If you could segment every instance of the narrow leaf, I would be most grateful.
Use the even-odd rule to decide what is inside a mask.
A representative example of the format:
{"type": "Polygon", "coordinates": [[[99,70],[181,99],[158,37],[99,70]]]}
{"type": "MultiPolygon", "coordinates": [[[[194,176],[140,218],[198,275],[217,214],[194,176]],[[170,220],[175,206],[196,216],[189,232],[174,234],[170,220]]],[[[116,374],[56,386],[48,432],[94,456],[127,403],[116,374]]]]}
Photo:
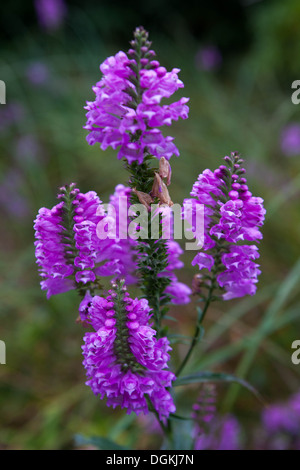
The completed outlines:
{"type": "Polygon", "coordinates": [[[128,448],[120,445],[107,438],[105,438],[97,436],[85,437],[81,435],[75,435],[75,443],[77,446],[80,445],[91,445],[96,447],[100,450],[128,450],[128,448]]]}
{"type": "Polygon", "coordinates": [[[174,386],[179,386],[186,385],[194,383],[215,382],[219,381],[224,382],[237,383],[241,385],[247,389],[256,396],[256,398],[264,404],[265,404],[264,400],[258,391],[250,384],[246,380],[242,379],[230,374],[223,373],[219,373],[207,371],[204,371],[187,376],[179,378],[175,381],[174,386]]]}

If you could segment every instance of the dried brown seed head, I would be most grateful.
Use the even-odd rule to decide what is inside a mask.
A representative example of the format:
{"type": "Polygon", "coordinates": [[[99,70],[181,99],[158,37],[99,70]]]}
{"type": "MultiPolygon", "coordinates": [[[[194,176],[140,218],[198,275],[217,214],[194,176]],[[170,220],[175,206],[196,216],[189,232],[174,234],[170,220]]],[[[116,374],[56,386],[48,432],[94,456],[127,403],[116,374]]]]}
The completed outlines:
{"type": "Polygon", "coordinates": [[[153,201],[152,197],[148,194],[141,191],[136,190],[136,188],[132,188],[134,189],[132,190],[137,196],[141,204],[143,204],[147,209],[149,211],[151,210],[151,206],[150,206],[153,201]]]}
{"type": "Polygon", "coordinates": [[[167,178],[167,183],[165,183],[169,186],[171,182],[171,174],[172,172],[170,164],[166,159],[165,157],[161,157],[159,161],[159,174],[161,178],[167,178]]]}

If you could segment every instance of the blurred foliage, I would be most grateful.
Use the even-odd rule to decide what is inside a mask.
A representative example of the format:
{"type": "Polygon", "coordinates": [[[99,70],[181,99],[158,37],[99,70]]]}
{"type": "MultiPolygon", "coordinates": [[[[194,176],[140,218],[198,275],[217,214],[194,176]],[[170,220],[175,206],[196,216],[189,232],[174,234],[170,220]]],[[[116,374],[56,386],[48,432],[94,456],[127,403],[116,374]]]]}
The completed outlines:
{"type": "MultiPolygon", "coordinates": [[[[82,191],[95,190],[105,202],[117,183],[126,183],[128,175],[112,150],[102,151],[86,143],[84,103],[93,98],[92,86],[100,77],[98,65],[109,55],[126,49],[134,27],[141,23],[148,29],[160,62],[168,68],[179,67],[185,88],[181,95],[190,97],[190,115],[189,120],[175,123],[171,131],[182,156],[172,159],[173,181],[170,189],[173,202],[180,202],[187,197],[198,174],[206,168],[216,168],[224,155],[236,150],[245,158],[249,185],[254,195],[263,197],[268,211],[260,251],[262,272],[256,296],[225,303],[215,303],[208,314],[205,335],[190,368],[233,374],[249,382],[271,403],[299,390],[300,367],[291,363],[291,344],[299,330],[299,254],[300,221],[299,212],[300,177],[300,154],[290,158],[281,151],[280,140],[282,129],[290,123],[299,121],[299,108],[291,103],[291,82],[300,78],[298,74],[300,5],[296,0],[282,2],[226,2],[226,10],[223,2],[191,2],[191,9],[181,2],[126,2],[86,2],[67,2],[68,13],[63,26],[57,31],[44,31],[37,24],[33,4],[17,1],[8,4],[1,19],[2,41],[0,73],[7,86],[7,105],[0,105],[0,211],[1,215],[0,304],[0,338],[7,343],[7,365],[0,365],[0,400],[1,412],[0,449],[61,449],[74,447],[74,435],[103,436],[127,447],[158,448],[161,437],[152,431],[150,420],[128,416],[122,411],[109,409],[86,388],[81,356],[82,328],[76,322],[78,303],[77,293],[72,292],[46,300],[45,293],[40,291],[33,246],[33,221],[40,206],[52,207],[55,203],[57,187],[75,180],[82,191]],[[222,65],[216,70],[203,70],[195,58],[198,51],[208,43],[219,47],[223,56],[222,65]]],[[[219,407],[223,412],[231,410],[245,426],[245,432],[258,422],[263,405],[239,385],[219,385],[219,407]]],[[[193,303],[188,306],[172,308],[172,313],[178,322],[170,322],[170,332],[192,335],[196,313],[193,303]]],[[[178,388],[179,413],[187,413],[193,400],[197,398],[197,388],[190,386],[185,400],[179,400],[184,388],[178,388]]],[[[186,253],[186,268],[178,277],[190,285],[194,271],[190,265],[192,253],[186,253]]],[[[174,344],[174,363],[187,346],[174,344]]]]}

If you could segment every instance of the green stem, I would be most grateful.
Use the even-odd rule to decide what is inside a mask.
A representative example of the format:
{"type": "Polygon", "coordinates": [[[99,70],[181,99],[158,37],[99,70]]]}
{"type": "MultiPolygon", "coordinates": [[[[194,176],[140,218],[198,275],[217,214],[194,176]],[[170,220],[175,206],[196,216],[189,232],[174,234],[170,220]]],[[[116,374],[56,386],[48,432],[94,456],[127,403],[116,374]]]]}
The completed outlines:
{"type": "MultiPolygon", "coordinates": [[[[156,239],[151,239],[151,216],[149,212],[148,217],[148,239],[138,239],[138,251],[140,255],[138,266],[138,270],[140,277],[141,289],[143,294],[147,299],[152,310],[155,328],[157,332],[157,338],[161,333],[161,329],[162,309],[170,299],[165,293],[165,289],[171,283],[167,276],[160,276],[161,273],[165,271],[168,263],[167,261],[168,257],[166,241],[162,238],[156,239]]],[[[154,175],[154,170],[150,167],[149,163],[151,156],[146,156],[143,163],[139,165],[136,161],[126,167],[130,173],[130,186],[138,190],[149,194],[153,185],[154,175]]],[[[136,195],[132,193],[131,203],[134,204],[139,202],[136,195]]]]}
{"type": "Polygon", "coordinates": [[[150,398],[146,394],[145,396],[146,400],[150,411],[154,414],[164,434],[164,435],[169,442],[170,443],[170,447],[172,447],[173,439],[173,434],[171,422],[168,418],[167,420],[167,424],[165,424],[160,420],[158,412],[155,409],[150,398]]]}
{"type": "Polygon", "coordinates": [[[201,331],[201,328],[203,320],[212,300],[212,296],[214,288],[214,283],[212,283],[208,292],[208,296],[207,297],[203,308],[202,313],[199,317],[197,322],[195,332],[189,349],[185,357],[175,374],[177,378],[179,376],[186,365],[192,354],[194,349],[198,342],[201,331]]]}

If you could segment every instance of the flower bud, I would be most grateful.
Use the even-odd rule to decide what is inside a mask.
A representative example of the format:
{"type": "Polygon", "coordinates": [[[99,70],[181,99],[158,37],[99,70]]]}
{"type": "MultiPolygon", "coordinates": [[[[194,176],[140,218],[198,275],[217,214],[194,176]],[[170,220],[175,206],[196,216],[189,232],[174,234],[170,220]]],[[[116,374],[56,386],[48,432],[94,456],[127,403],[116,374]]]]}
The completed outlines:
{"type": "Polygon", "coordinates": [[[151,210],[151,206],[150,206],[153,201],[152,197],[148,194],[141,191],[136,190],[136,188],[133,188],[132,191],[136,194],[138,198],[140,203],[144,205],[147,209],[149,211],[151,210]]]}
{"type": "Polygon", "coordinates": [[[154,197],[158,197],[160,201],[160,205],[163,204],[167,204],[167,205],[172,207],[173,203],[170,197],[167,187],[163,181],[158,173],[155,173],[155,175],[153,185],[151,192],[151,195],[154,199],[154,197]]]}
{"type": "Polygon", "coordinates": [[[167,185],[169,186],[171,182],[171,174],[172,172],[170,164],[166,159],[165,157],[161,157],[159,161],[159,174],[161,178],[167,178],[167,185]]]}

